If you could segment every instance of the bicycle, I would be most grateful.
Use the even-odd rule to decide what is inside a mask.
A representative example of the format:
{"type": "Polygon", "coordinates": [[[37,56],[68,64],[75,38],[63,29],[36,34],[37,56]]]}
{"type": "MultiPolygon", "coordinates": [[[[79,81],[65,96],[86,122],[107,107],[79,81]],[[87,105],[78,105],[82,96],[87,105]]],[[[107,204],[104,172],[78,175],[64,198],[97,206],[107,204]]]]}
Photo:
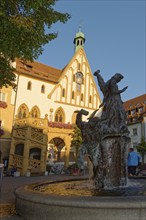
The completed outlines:
{"type": "Polygon", "coordinates": [[[138,168],[136,170],[136,176],[146,176],[146,165],[142,165],[138,166],[138,168]]]}
{"type": "Polygon", "coordinates": [[[64,165],[62,164],[55,164],[51,166],[50,171],[51,172],[57,175],[62,173],[64,169],[64,165]]]}

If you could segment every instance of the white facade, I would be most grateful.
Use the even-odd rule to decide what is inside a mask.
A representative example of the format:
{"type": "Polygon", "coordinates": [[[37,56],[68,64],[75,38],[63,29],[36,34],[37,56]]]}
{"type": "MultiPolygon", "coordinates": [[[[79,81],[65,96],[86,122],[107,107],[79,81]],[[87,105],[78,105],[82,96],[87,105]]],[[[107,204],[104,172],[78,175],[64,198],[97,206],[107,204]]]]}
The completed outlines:
{"type": "Polygon", "coordinates": [[[132,124],[128,126],[128,127],[130,134],[129,135],[131,139],[131,147],[135,147],[141,142],[142,130],[142,124],[140,123],[134,123],[136,124],[132,124]]]}
{"type": "MultiPolygon", "coordinates": [[[[48,119],[55,122],[55,115],[57,108],[61,108],[64,113],[64,123],[73,123],[73,115],[75,110],[79,110],[83,108],[89,111],[89,116],[95,109],[99,108],[101,101],[92,73],[83,48],[78,50],[69,63],[62,72],[60,78],[58,79],[58,83],[54,83],[41,79],[36,78],[34,74],[29,75],[22,73],[17,76],[17,90],[15,100],[15,109],[14,115],[18,115],[19,108],[23,103],[28,107],[29,113],[35,105],[40,111],[40,118],[44,118],[47,113],[48,119]],[[83,81],[78,91],[77,84],[75,76],[78,71],[82,72],[83,77],[83,81]],[[31,89],[27,89],[29,81],[31,84],[31,89]],[[43,85],[44,87],[44,93],[40,92],[43,85]],[[64,89],[64,94],[62,93],[64,89]]],[[[17,62],[16,64],[16,70],[17,68],[17,62]]]]}

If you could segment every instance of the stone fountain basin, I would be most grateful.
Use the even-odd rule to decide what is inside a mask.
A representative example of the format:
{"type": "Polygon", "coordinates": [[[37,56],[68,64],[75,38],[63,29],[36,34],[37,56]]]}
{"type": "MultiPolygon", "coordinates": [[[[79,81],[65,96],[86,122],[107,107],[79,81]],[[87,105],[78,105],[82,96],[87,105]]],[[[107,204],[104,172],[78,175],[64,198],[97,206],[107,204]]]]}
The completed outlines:
{"type": "Polygon", "coordinates": [[[33,191],[29,185],[18,188],[15,192],[16,198],[16,210],[19,215],[23,217],[24,220],[84,220],[146,220],[146,196],[128,196],[124,197],[120,196],[97,196],[99,197],[91,196],[66,196],[47,194],[39,192],[33,191]]]}

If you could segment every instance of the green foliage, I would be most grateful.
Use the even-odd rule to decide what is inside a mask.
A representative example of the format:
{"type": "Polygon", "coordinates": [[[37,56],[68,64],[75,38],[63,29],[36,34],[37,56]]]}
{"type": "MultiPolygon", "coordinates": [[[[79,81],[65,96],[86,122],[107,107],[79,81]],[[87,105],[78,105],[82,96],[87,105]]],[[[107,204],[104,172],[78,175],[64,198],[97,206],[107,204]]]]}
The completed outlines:
{"type": "Polygon", "coordinates": [[[137,147],[136,147],[138,152],[141,154],[142,158],[142,163],[144,163],[144,156],[146,153],[146,142],[144,137],[142,137],[141,141],[137,147]]]}
{"type": "Polygon", "coordinates": [[[79,128],[75,125],[73,131],[73,133],[71,135],[72,139],[71,144],[71,146],[76,146],[80,147],[82,143],[82,141],[81,132],[79,128]]]}
{"type": "Polygon", "coordinates": [[[75,149],[75,153],[77,157],[78,151],[82,143],[82,140],[81,131],[75,124],[73,131],[73,133],[71,135],[72,138],[71,143],[71,147],[75,149]]]}
{"type": "Polygon", "coordinates": [[[54,23],[59,22],[65,23],[71,16],[67,13],[61,13],[53,9],[57,0],[34,0],[36,1],[28,0],[1,0],[0,7],[0,55],[1,53],[0,61],[0,74],[2,79],[4,78],[0,85],[1,86],[7,84],[9,85],[11,81],[14,81],[15,79],[13,72],[13,70],[10,65],[8,61],[14,61],[15,58],[21,58],[25,60],[33,61],[33,60],[38,58],[38,57],[43,51],[43,46],[51,41],[57,37],[57,33],[51,33],[49,30],[54,23]]]}

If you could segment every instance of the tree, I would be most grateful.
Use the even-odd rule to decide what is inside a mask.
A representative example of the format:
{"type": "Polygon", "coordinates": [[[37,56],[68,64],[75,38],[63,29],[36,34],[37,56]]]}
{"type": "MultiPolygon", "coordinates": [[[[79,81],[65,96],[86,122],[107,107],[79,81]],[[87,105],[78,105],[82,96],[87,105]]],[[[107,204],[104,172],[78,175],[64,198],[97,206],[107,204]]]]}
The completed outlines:
{"type": "Polygon", "coordinates": [[[142,137],[141,141],[137,147],[136,146],[137,151],[141,154],[142,158],[142,164],[144,164],[144,157],[146,153],[146,142],[144,137],[142,137]]]}
{"type": "Polygon", "coordinates": [[[58,21],[64,23],[71,17],[68,13],[62,13],[54,10],[53,8],[58,0],[34,0],[36,1],[28,0],[1,0],[0,3],[0,64],[0,87],[10,85],[14,85],[11,83],[15,81],[14,68],[10,65],[16,58],[20,58],[24,60],[32,61],[38,57],[43,51],[43,46],[51,41],[57,37],[57,33],[51,33],[50,30],[51,26],[58,21]]]}
{"type": "Polygon", "coordinates": [[[73,133],[70,134],[72,138],[71,142],[71,146],[74,150],[75,152],[75,156],[77,160],[77,158],[78,152],[80,147],[82,143],[82,141],[81,130],[76,126],[78,125],[74,125],[73,133]]]}

